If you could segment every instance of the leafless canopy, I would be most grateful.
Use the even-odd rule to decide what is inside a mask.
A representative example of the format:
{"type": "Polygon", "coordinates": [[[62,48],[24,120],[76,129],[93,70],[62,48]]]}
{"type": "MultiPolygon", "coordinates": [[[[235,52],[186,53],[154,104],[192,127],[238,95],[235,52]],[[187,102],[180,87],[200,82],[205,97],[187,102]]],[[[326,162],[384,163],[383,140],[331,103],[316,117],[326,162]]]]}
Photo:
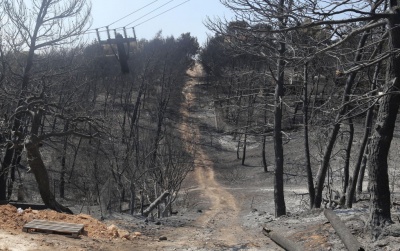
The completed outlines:
{"type": "Polygon", "coordinates": [[[4,0],[3,5],[7,20],[13,24],[8,26],[6,31],[7,37],[5,40],[12,44],[12,47],[26,48],[26,46],[36,50],[51,45],[55,46],[69,44],[75,41],[79,35],[86,31],[91,21],[91,15],[90,17],[91,7],[90,2],[85,0],[35,0],[31,1],[19,0],[4,0]]]}

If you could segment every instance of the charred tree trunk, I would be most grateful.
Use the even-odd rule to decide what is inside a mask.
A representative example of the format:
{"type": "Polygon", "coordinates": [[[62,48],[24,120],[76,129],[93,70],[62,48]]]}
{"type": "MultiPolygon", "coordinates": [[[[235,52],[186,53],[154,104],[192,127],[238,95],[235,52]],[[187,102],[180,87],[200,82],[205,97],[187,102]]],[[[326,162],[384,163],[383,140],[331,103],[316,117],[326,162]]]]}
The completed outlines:
{"type": "MultiPolygon", "coordinates": [[[[374,105],[369,108],[367,114],[365,124],[364,135],[362,144],[356,166],[358,177],[354,179],[354,182],[357,182],[357,193],[361,194],[364,179],[368,153],[369,153],[369,147],[371,131],[373,121],[375,105],[374,105]]],[[[381,68],[381,63],[378,63],[375,68],[372,84],[371,83],[372,96],[376,96],[376,92],[377,82],[379,77],[379,73],[381,68]]],[[[383,45],[383,41],[379,45],[378,49],[381,53],[383,45]]],[[[354,198],[355,188],[352,188],[352,195],[354,198]]]]}
{"type": "MultiPolygon", "coordinates": [[[[322,201],[322,194],[327,171],[329,166],[330,161],[332,152],[339,132],[340,126],[339,122],[345,114],[349,97],[357,72],[351,72],[347,79],[342,99],[342,105],[340,110],[335,119],[335,122],[331,130],[327,144],[325,150],[322,162],[319,170],[317,176],[316,186],[315,205],[316,208],[320,208],[322,201]]],[[[361,60],[364,46],[369,35],[369,31],[364,32],[360,40],[354,62],[358,62],[361,60]]]]}
{"type": "Polygon", "coordinates": [[[14,189],[15,177],[16,169],[19,164],[21,159],[21,155],[22,151],[19,149],[15,149],[14,152],[12,160],[12,163],[8,171],[9,171],[10,176],[9,174],[7,193],[7,200],[11,200],[12,193],[14,189]]]}
{"type": "Polygon", "coordinates": [[[143,216],[147,217],[151,212],[152,211],[162,202],[171,194],[167,191],[165,191],[153,202],[149,205],[149,207],[144,210],[142,214],[143,216]]]}
{"type": "Polygon", "coordinates": [[[310,152],[309,147],[308,122],[308,101],[309,103],[308,96],[308,65],[309,64],[305,63],[304,67],[304,71],[303,94],[303,112],[304,134],[304,146],[306,163],[307,178],[309,195],[310,199],[310,208],[313,208],[315,204],[314,200],[315,198],[315,189],[313,180],[313,176],[311,166],[310,152]]]}
{"type": "Polygon", "coordinates": [[[240,134],[239,137],[236,150],[236,155],[237,159],[240,159],[240,146],[242,134],[240,134]]]}
{"type": "Polygon", "coordinates": [[[32,117],[32,122],[30,135],[26,137],[24,142],[24,146],[27,152],[27,158],[31,171],[34,175],[38,186],[39,192],[44,203],[47,206],[51,209],[61,212],[72,214],[74,213],[71,210],[63,206],[56,201],[55,196],[51,191],[49,178],[47,170],[43,162],[42,157],[39,150],[39,146],[41,142],[38,137],[38,134],[43,114],[43,110],[39,109],[36,111],[31,111],[32,117]]]}
{"type": "Polygon", "coordinates": [[[367,141],[367,145],[365,148],[364,156],[362,157],[361,168],[360,166],[359,176],[357,182],[357,186],[356,190],[358,194],[361,194],[363,189],[363,182],[365,174],[365,170],[367,165],[367,161],[368,157],[367,157],[369,153],[369,146],[370,140],[367,141]]]}
{"type": "Polygon", "coordinates": [[[351,232],[347,227],[333,211],[329,209],[324,209],[324,214],[329,221],[336,232],[345,245],[348,250],[353,251],[363,251],[365,250],[361,245],[357,239],[353,236],[351,232]]]}
{"type": "MultiPolygon", "coordinates": [[[[372,230],[371,234],[375,239],[379,236],[383,227],[392,223],[390,209],[390,193],[388,173],[388,165],[387,158],[388,156],[398,110],[400,102],[400,95],[392,93],[383,97],[379,105],[379,109],[373,135],[371,139],[369,158],[369,180],[370,202],[370,216],[368,222],[372,230]]],[[[393,85],[388,89],[387,93],[391,93],[400,87],[400,78],[394,78],[393,85]]]]}
{"type": "MultiPolygon", "coordinates": [[[[3,157],[2,167],[0,171],[0,200],[7,200],[8,198],[7,187],[7,182],[10,171],[14,161],[15,164],[15,159],[18,152],[22,152],[18,149],[14,149],[12,144],[7,145],[7,146],[4,158],[3,157]]],[[[21,123],[22,119],[22,115],[17,115],[14,120],[13,122],[12,131],[16,132],[20,130],[21,123]]],[[[23,96],[21,96],[17,106],[19,106],[22,104],[23,100],[23,96]]],[[[17,138],[19,137],[15,135],[13,136],[9,135],[15,140],[19,139],[17,138]]]]}
{"type": "MultiPolygon", "coordinates": [[[[286,214],[286,209],[284,197],[283,170],[284,156],[283,151],[282,128],[282,119],[283,115],[282,108],[282,100],[284,91],[284,67],[285,63],[282,57],[278,61],[278,74],[279,74],[275,90],[275,99],[274,122],[274,139],[275,161],[275,169],[274,190],[275,212],[275,216],[278,217],[286,214]]],[[[281,43],[280,53],[283,55],[285,48],[285,44],[281,43]]]]}
{"type": "Polygon", "coordinates": [[[297,243],[295,243],[282,235],[264,227],[262,230],[263,234],[268,237],[285,250],[290,251],[303,251],[303,248],[297,243]]]}
{"type": "MultiPolygon", "coordinates": [[[[283,106],[282,101],[284,94],[284,80],[285,62],[284,58],[286,50],[286,43],[283,41],[279,43],[278,51],[277,70],[278,77],[277,75],[276,84],[274,98],[275,98],[274,105],[274,128],[273,132],[274,136],[275,165],[274,186],[274,193],[275,215],[277,217],[281,216],[286,214],[286,209],[284,197],[284,184],[283,180],[284,156],[283,150],[282,129],[283,106]]],[[[285,2],[284,0],[280,0],[278,8],[281,15],[282,16],[278,18],[280,23],[280,28],[285,28],[286,24],[283,17],[284,13],[285,2]]]]}
{"type": "MultiPolygon", "coordinates": [[[[33,61],[35,54],[37,40],[40,28],[43,23],[44,16],[43,14],[48,7],[49,3],[43,2],[40,7],[40,11],[38,16],[34,25],[34,30],[32,31],[32,35],[30,35],[30,40],[28,44],[29,46],[29,50],[27,54],[26,62],[23,68],[23,72],[21,80],[20,92],[17,98],[18,100],[18,108],[23,102],[27,95],[27,92],[31,77],[31,72],[33,65],[33,61]]],[[[6,151],[5,156],[3,160],[2,166],[2,170],[0,170],[0,200],[6,199],[6,185],[8,174],[9,168],[11,167],[13,156],[15,156],[15,150],[12,145],[8,145],[6,151]]],[[[21,115],[16,115],[13,121],[12,131],[16,131],[19,130],[21,123],[21,115]]]]}
{"type": "Polygon", "coordinates": [[[15,149],[12,149],[10,144],[10,146],[8,146],[1,166],[2,166],[1,170],[0,171],[0,201],[4,201],[7,200],[7,187],[8,171],[12,158],[15,149]]]}
{"type": "MultiPolygon", "coordinates": [[[[29,48],[27,55],[26,62],[23,68],[23,73],[21,79],[20,93],[17,97],[18,103],[17,108],[21,105],[25,98],[27,94],[28,86],[30,82],[31,75],[31,71],[33,66],[33,61],[35,53],[37,40],[40,28],[43,23],[43,21],[45,10],[47,10],[49,3],[43,2],[40,7],[40,11],[38,16],[34,25],[34,29],[29,37],[30,37],[30,41],[26,41],[29,48]]],[[[12,145],[8,145],[6,151],[2,164],[2,168],[0,171],[0,200],[5,200],[7,196],[7,189],[6,184],[8,176],[9,168],[11,167],[13,156],[15,156],[15,150],[12,145]]],[[[20,127],[21,115],[17,115],[14,119],[12,125],[12,131],[17,131],[20,127]]]]}
{"type": "Polygon", "coordinates": [[[133,112],[131,117],[130,126],[130,133],[129,137],[130,139],[134,136],[135,128],[137,124],[137,120],[139,119],[140,109],[140,105],[142,101],[142,98],[146,90],[145,83],[144,78],[140,86],[140,87],[134,106],[133,112]]]}
{"type": "Polygon", "coordinates": [[[49,181],[49,177],[41,156],[39,149],[39,141],[36,136],[30,136],[25,141],[25,147],[27,152],[28,162],[32,172],[34,174],[39,190],[42,199],[45,205],[51,209],[61,212],[72,214],[72,211],[66,207],[63,206],[57,202],[54,195],[51,191],[49,181]]]}
{"type": "Polygon", "coordinates": [[[344,176],[343,193],[341,194],[345,195],[348,187],[349,185],[349,176],[350,162],[351,152],[354,134],[354,127],[353,122],[351,118],[348,119],[349,127],[349,137],[347,146],[346,151],[345,161],[344,170],[344,176]]]}
{"type": "MultiPolygon", "coordinates": [[[[266,155],[266,142],[267,138],[266,131],[267,131],[266,128],[268,120],[267,119],[267,114],[268,110],[267,109],[267,105],[266,106],[265,104],[264,111],[264,128],[263,133],[264,133],[262,137],[262,159],[264,170],[264,172],[268,172],[268,165],[266,155]]],[[[265,99],[266,105],[267,103],[267,99],[266,101],[265,99]]]]}
{"type": "Polygon", "coordinates": [[[247,140],[249,128],[251,127],[252,123],[252,119],[254,112],[254,104],[256,101],[256,96],[251,96],[247,99],[249,99],[248,104],[247,118],[245,131],[244,135],[243,148],[242,165],[245,165],[246,154],[247,148],[247,140]]]}
{"type": "Polygon", "coordinates": [[[132,182],[130,186],[130,191],[131,195],[130,202],[130,213],[132,216],[135,212],[136,202],[136,188],[133,182],[132,182]]]}
{"type": "Polygon", "coordinates": [[[240,116],[242,109],[241,104],[243,92],[241,91],[240,90],[239,95],[236,106],[237,106],[237,111],[235,115],[236,115],[234,119],[235,125],[236,130],[235,131],[233,137],[234,141],[236,139],[238,132],[238,128],[240,117],[240,116]]]}
{"type": "MultiPolygon", "coordinates": [[[[59,188],[60,198],[64,198],[65,196],[65,184],[66,166],[66,160],[68,141],[68,136],[65,136],[64,141],[63,150],[63,154],[61,159],[61,163],[60,182],[60,186],[59,188]]],[[[67,120],[66,123],[64,127],[64,131],[68,131],[69,127],[69,123],[67,120]]]]}
{"type": "MultiPolygon", "coordinates": [[[[355,197],[356,186],[358,183],[361,189],[360,192],[362,191],[362,184],[366,163],[367,146],[369,141],[369,138],[371,133],[371,129],[374,111],[374,105],[368,109],[365,121],[365,125],[363,138],[361,143],[357,160],[354,170],[352,178],[352,183],[347,194],[346,203],[346,207],[351,208],[355,197]]],[[[377,75],[379,70],[378,66],[375,71],[373,84],[371,85],[373,91],[376,87],[376,83],[377,75]]]]}
{"type": "Polygon", "coordinates": [[[245,165],[246,154],[247,146],[247,129],[248,131],[247,126],[244,133],[243,148],[243,150],[241,164],[244,165],[245,165]]]}
{"type": "MultiPolygon", "coordinates": [[[[390,80],[387,77],[387,86],[386,95],[382,97],[379,104],[379,108],[372,138],[371,137],[369,160],[369,180],[370,202],[370,215],[368,220],[368,224],[371,229],[372,237],[377,238],[380,234],[383,227],[392,223],[390,208],[390,194],[388,174],[388,164],[387,160],[395,126],[398,111],[400,103],[400,95],[398,91],[400,88],[400,58],[397,53],[393,52],[392,59],[388,67],[390,67],[388,76],[390,80]]],[[[389,48],[393,50],[400,50],[400,11],[398,8],[398,1],[390,1],[391,15],[388,19],[389,41],[390,41],[389,48]]]]}
{"type": "Polygon", "coordinates": [[[74,155],[72,161],[72,162],[69,173],[68,182],[71,182],[71,180],[73,177],[76,164],[77,157],[79,152],[80,152],[80,146],[82,142],[82,137],[80,137],[77,145],[74,150],[74,155]]]}
{"type": "Polygon", "coordinates": [[[266,135],[264,134],[262,138],[262,160],[264,172],[268,172],[268,169],[266,155],[266,135]]]}

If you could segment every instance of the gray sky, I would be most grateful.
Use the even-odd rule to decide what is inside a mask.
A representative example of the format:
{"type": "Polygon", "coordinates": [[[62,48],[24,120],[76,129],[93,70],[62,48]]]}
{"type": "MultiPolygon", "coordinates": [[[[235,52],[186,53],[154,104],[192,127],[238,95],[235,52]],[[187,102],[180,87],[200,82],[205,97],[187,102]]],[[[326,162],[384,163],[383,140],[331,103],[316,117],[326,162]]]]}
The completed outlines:
{"type": "MultiPolygon", "coordinates": [[[[92,0],[92,14],[93,20],[92,29],[106,26],[111,24],[110,29],[118,28],[126,26],[128,29],[128,36],[132,34],[132,30],[130,27],[135,26],[136,34],[138,39],[144,38],[149,39],[153,38],[158,31],[162,29],[162,35],[167,36],[172,35],[176,37],[185,32],[190,32],[192,36],[198,37],[200,45],[204,43],[207,37],[206,33],[210,33],[203,23],[207,16],[211,18],[218,17],[226,17],[229,21],[233,15],[231,11],[227,9],[217,0],[123,0],[92,0]],[[137,10],[138,11],[112,25],[113,22],[137,10]],[[160,13],[167,11],[164,15],[160,13]],[[160,16],[154,17],[160,14],[160,16]]],[[[106,37],[106,33],[101,33],[102,39],[106,37]]]]}

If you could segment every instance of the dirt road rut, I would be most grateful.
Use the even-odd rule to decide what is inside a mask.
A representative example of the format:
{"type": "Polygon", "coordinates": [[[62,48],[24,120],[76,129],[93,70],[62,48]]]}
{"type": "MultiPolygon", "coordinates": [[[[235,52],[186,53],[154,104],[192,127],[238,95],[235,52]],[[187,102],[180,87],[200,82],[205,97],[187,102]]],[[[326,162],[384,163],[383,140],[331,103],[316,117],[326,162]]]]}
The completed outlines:
{"type": "MultiPolygon", "coordinates": [[[[213,164],[206,152],[200,144],[195,144],[197,147],[190,145],[188,150],[194,154],[195,158],[195,166],[194,185],[193,189],[198,191],[202,200],[206,200],[208,208],[203,211],[201,216],[192,224],[195,229],[194,233],[187,232],[186,234],[193,235],[198,238],[190,238],[195,241],[194,246],[200,247],[206,250],[260,250],[259,245],[255,244],[256,241],[242,228],[239,222],[239,216],[240,210],[233,195],[220,185],[216,179],[213,164]]],[[[185,96],[185,101],[181,108],[181,113],[183,117],[183,121],[180,126],[183,138],[188,142],[199,142],[200,133],[198,125],[191,123],[189,110],[196,100],[194,89],[196,82],[194,79],[187,82],[183,92],[185,96]]],[[[193,77],[200,72],[191,72],[193,77]]]]}

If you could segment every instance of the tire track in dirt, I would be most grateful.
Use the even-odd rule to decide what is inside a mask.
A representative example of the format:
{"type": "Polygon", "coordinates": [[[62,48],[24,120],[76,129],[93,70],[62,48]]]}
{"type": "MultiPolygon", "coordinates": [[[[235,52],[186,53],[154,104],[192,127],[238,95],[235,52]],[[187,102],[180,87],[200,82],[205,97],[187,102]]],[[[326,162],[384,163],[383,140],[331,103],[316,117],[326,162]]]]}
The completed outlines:
{"type": "MultiPolygon", "coordinates": [[[[219,184],[215,177],[214,166],[212,161],[199,143],[196,148],[192,144],[187,146],[189,151],[195,156],[194,164],[195,178],[197,185],[195,189],[201,193],[202,199],[208,200],[209,209],[204,211],[202,215],[192,224],[196,230],[196,236],[203,236],[207,240],[206,245],[201,246],[213,249],[217,247],[224,250],[228,249],[239,250],[257,250],[258,245],[254,244],[256,241],[244,231],[239,222],[239,217],[240,209],[237,204],[237,202],[232,194],[219,184]]],[[[194,103],[196,98],[194,92],[195,80],[189,80],[186,84],[183,91],[185,99],[180,111],[183,117],[183,121],[180,126],[183,137],[185,141],[198,143],[200,138],[200,131],[198,125],[190,123],[190,108],[194,103]]],[[[196,77],[196,75],[191,76],[196,77]]]]}

